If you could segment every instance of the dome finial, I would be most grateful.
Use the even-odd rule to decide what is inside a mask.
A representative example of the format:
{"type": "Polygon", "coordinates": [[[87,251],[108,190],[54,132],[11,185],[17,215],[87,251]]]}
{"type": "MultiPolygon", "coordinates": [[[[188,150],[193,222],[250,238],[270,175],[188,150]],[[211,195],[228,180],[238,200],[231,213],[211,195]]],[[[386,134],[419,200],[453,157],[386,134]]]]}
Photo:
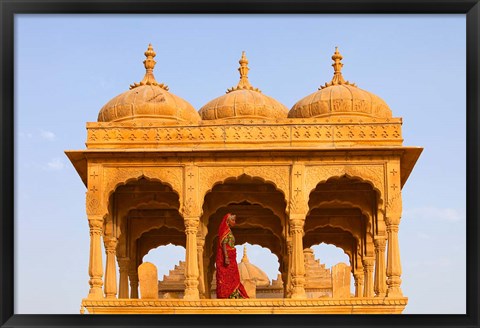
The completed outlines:
{"type": "Polygon", "coordinates": [[[343,77],[341,70],[344,64],[340,61],[344,58],[343,57],[338,50],[338,46],[335,47],[335,52],[331,58],[335,62],[331,65],[334,69],[334,75],[331,81],[332,82],[327,83],[323,86],[322,86],[318,89],[322,89],[333,85],[339,85],[343,84],[347,85],[356,86],[355,84],[345,80],[343,77]]]}
{"type": "Polygon", "coordinates": [[[238,70],[240,73],[240,80],[237,86],[231,88],[227,90],[227,93],[237,90],[245,89],[249,90],[253,90],[258,92],[262,92],[257,88],[254,88],[250,83],[248,79],[248,73],[249,69],[248,64],[248,60],[246,57],[245,51],[242,51],[242,56],[240,60],[239,59],[240,68],[239,66],[238,70]]]}
{"type": "Polygon", "coordinates": [[[148,85],[159,86],[164,89],[168,91],[168,87],[162,83],[158,83],[155,79],[153,72],[156,62],[153,58],[157,55],[156,54],[151,44],[149,44],[148,48],[144,54],[146,58],[143,62],[146,72],[144,77],[142,81],[138,83],[134,83],[134,84],[130,86],[130,89],[136,88],[136,87],[144,85],[148,85]]]}
{"type": "Polygon", "coordinates": [[[249,262],[249,260],[247,256],[247,252],[246,245],[245,243],[243,253],[243,257],[241,261],[242,262],[249,262]]]}

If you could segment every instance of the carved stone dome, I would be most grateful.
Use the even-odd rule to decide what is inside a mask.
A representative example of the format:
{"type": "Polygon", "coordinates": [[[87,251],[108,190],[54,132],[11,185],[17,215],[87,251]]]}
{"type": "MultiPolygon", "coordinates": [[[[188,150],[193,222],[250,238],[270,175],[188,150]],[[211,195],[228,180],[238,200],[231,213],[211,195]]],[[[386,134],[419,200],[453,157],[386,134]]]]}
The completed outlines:
{"type": "Polygon", "coordinates": [[[247,280],[251,279],[251,280],[256,282],[256,286],[270,286],[270,281],[266,273],[256,266],[249,262],[246,252],[246,246],[244,246],[244,252],[243,257],[241,261],[238,265],[239,272],[241,281],[247,280]]]}
{"type": "Polygon", "coordinates": [[[240,80],[237,86],[227,90],[226,94],[210,101],[199,110],[200,117],[204,120],[229,119],[236,119],[240,118],[247,119],[269,119],[286,118],[288,114],[288,108],[273,98],[262,94],[258,88],[254,88],[250,83],[248,79],[248,61],[243,51],[239,64],[240,80]]]}
{"type": "Polygon", "coordinates": [[[185,100],[169,92],[168,88],[165,84],[157,82],[153,74],[153,70],[156,63],[153,58],[157,55],[150,44],[144,55],[148,58],[143,62],[147,71],[145,76],[141,82],[132,84],[129,90],[117,96],[112,99],[102,107],[98,115],[98,122],[113,122],[133,120],[152,120],[166,124],[171,123],[197,124],[200,120],[199,115],[192,105],[185,100]]]}
{"type": "Polygon", "coordinates": [[[379,97],[369,92],[359,88],[355,84],[344,80],[341,71],[343,65],[341,62],[342,57],[337,48],[332,58],[334,61],[334,76],[331,82],[327,83],[319,88],[319,90],[305,97],[297,102],[292,108],[288,114],[288,118],[306,118],[336,116],[355,116],[377,118],[392,118],[392,113],[388,105],[379,97]]]}

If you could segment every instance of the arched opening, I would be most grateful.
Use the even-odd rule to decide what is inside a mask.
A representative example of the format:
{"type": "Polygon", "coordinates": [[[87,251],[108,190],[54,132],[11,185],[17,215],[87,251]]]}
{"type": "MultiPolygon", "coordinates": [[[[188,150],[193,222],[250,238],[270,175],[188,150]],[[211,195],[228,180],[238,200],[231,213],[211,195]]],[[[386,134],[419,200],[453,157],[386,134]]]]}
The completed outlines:
{"type": "Polygon", "coordinates": [[[225,214],[234,213],[237,217],[237,224],[232,230],[235,237],[236,245],[241,245],[245,243],[255,244],[268,249],[276,256],[281,273],[286,271],[285,257],[287,253],[286,248],[286,223],[285,211],[286,205],[283,193],[276,189],[274,185],[265,182],[260,179],[243,175],[236,178],[226,179],[223,183],[215,185],[205,197],[203,207],[203,214],[201,220],[205,228],[205,242],[203,258],[203,277],[207,291],[211,289],[215,268],[215,258],[218,240],[218,227],[225,214]]]}
{"type": "Polygon", "coordinates": [[[318,184],[309,196],[309,208],[304,227],[305,235],[303,239],[305,248],[324,244],[321,249],[332,254],[333,248],[329,251],[326,243],[337,247],[333,257],[343,257],[345,265],[332,271],[332,281],[342,286],[332,293],[332,297],[350,297],[353,283],[357,281],[358,285],[355,289],[355,296],[372,295],[373,285],[372,276],[364,273],[364,263],[374,258],[374,248],[373,237],[378,228],[377,215],[377,205],[380,200],[378,191],[369,183],[357,178],[344,176],[329,179],[325,182],[318,184]],[[346,265],[350,271],[347,278],[346,265]],[[368,282],[364,288],[363,282],[368,282]],[[345,284],[348,279],[348,288],[345,284]]]}
{"type": "Polygon", "coordinates": [[[185,227],[179,211],[179,196],[169,185],[143,177],[137,180],[118,186],[114,192],[109,195],[109,212],[106,227],[106,235],[119,238],[116,249],[116,255],[120,269],[119,298],[139,298],[138,289],[139,285],[138,268],[143,262],[144,256],[151,250],[163,245],[171,244],[185,246],[185,227]],[[130,293],[128,296],[128,281],[130,285],[130,293]]]}
{"type": "Polygon", "coordinates": [[[329,269],[332,275],[332,285],[334,291],[341,289],[343,297],[349,296],[347,295],[353,296],[354,284],[353,274],[351,272],[351,268],[344,270],[339,264],[344,264],[344,267],[351,265],[349,256],[345,252],[344,250],[332,244],[321,243],[316,245],[311,246],[316,260],[325,265],[325,267],[329,269]]]}
{"type": "MultiPolygon", "coordinates": [[[[257,244],[244,243],[240,245],[236,245],[238,267],[241,281],[244,285],[250,298],[282,298],[284,293],[283,288],[283,283],[279,269],[279,258],[268,249],[257,244]]],[[[215,265],[210,286],[211,284],[211,298],[216,298],[216,288],[215,265]]]]}
{"type": "Polygon", "coordinates": [[[183,298],[185,287],[185,271],[185,248],[181,246],[177,246],[170,243],[170,244],[151,249],[143,258],[143,262],[149,262],[154,264],[157,269],[159,285],[158,286],[159,291],[158,296],[160,298],[176,298],[178,299],[183,298]]]}

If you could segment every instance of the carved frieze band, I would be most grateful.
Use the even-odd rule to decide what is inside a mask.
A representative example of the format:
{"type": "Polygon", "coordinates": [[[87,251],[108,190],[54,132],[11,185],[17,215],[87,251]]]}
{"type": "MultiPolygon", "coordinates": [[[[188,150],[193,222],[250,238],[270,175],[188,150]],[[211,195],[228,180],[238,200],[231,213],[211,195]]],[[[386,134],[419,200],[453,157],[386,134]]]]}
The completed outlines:
{"type": "Polygon", "coordinates": [[[276,124],[257,124],[253,121],[248,123],[253,125],[241,125],[233,124],[223,125],[178,127],[164,126],[106,126],[90,124],[88,128],[87,142],[89,146],[104,144],[164,144],[168,145],[174,144],[188,144],[243,143],[265,142],[282,144],[292,142],[311,141],[329,143],[335,142],[376,143],[393,143],[397,144],[402,142],[401,129],[401,124],[397,122],[353,124],[344,123],[310,124],[293,124],[289,122],[280,122],[276,124]]]}

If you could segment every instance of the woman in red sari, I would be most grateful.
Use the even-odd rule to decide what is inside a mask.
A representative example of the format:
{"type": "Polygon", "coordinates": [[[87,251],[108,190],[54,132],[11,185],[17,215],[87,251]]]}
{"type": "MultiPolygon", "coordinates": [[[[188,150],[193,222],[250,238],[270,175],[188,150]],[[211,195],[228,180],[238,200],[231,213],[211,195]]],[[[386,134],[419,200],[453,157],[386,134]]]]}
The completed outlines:
{"type": "Polygon", "coordinates": [[[233,299],[244,298],[249,298],[244,287],[241,283],[236,257],[235,240],[230,228],[235,225],[236,217],[234,214],[227,213],[223,218],[220,224],[218,234],[218,241],[216,257],[216,290],[217,298],[221,299],[229,298],[233,299]]]}

